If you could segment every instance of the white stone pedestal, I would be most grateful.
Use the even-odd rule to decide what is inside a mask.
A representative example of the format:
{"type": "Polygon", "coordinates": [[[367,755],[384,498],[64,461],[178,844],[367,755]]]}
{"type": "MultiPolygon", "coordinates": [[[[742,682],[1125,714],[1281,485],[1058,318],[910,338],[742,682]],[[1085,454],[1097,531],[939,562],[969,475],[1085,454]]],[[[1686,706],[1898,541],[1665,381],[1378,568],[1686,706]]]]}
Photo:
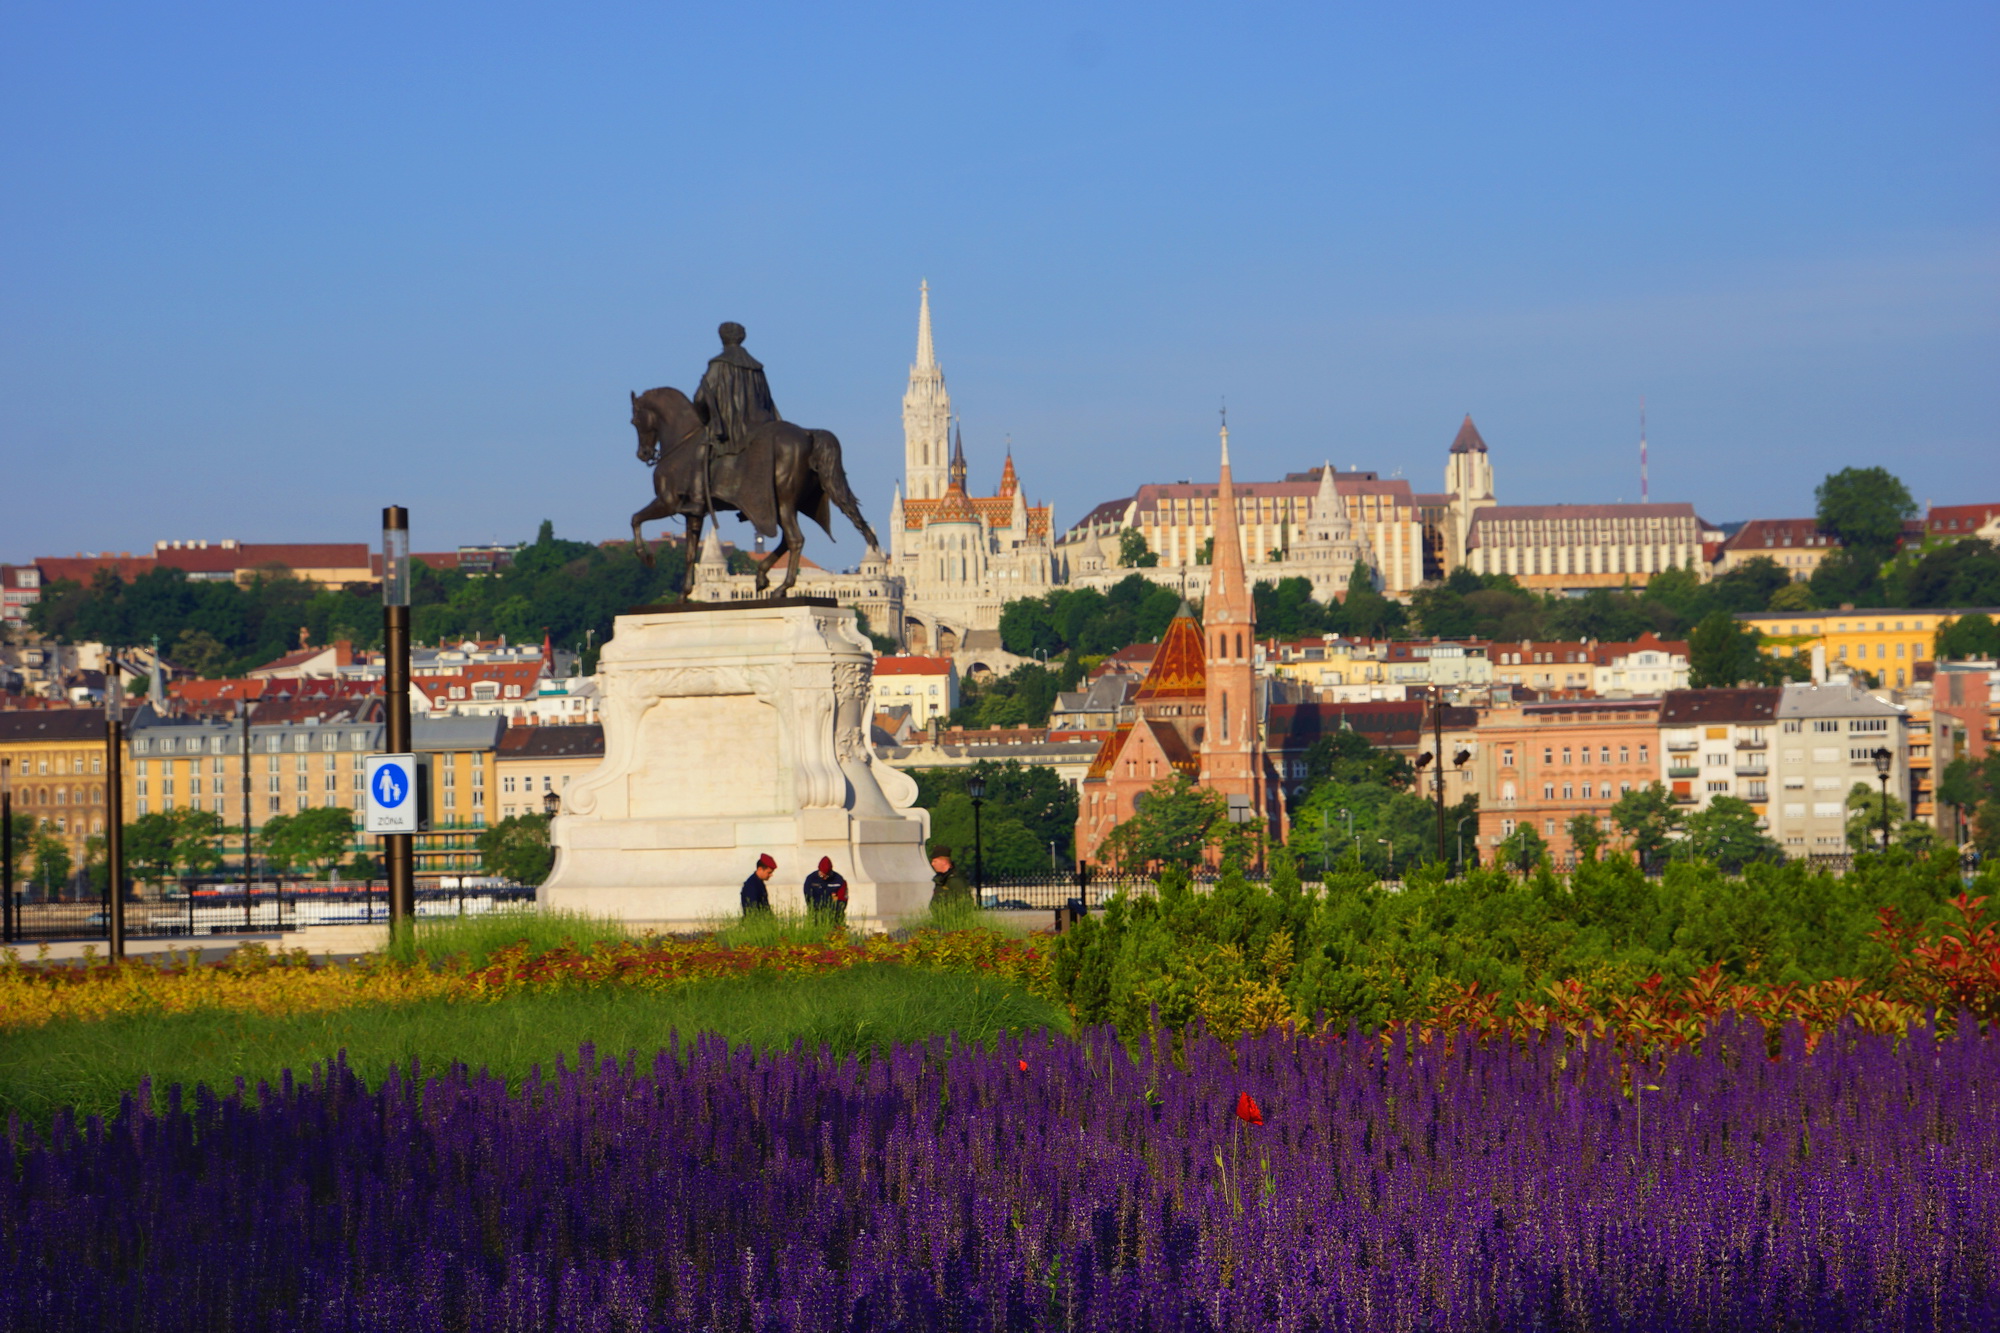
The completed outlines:
{"type": "Polygon", "coordinates": [[[915,780],[875,761],[868,740],[871,654],[851,611],[824,599],[792,598],[761,603],[681,604],[620,615],[598,666],[606,755],[599,768],[570,785],[552,829],[556,868],[538,894],[541,904],[673,929],[694,929],[740,912],[740,887],[762,852],[779,861],[768,890],[773,909],[803,911],[802,880],[827,855],[849,883],[848,922],[859,929],[886,929],[927,908],[932,881],[925,854],[929,813],[915,807],[915,780]]]}

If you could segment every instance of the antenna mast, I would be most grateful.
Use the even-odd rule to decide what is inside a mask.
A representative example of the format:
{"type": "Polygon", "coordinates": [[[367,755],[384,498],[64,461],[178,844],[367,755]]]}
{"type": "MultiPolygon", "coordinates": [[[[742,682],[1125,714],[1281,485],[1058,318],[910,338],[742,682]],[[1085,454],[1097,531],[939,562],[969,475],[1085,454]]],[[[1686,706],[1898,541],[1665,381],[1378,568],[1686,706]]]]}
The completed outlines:
{"type": "Polygon", "coordinates": [[[1645,399],[1642,394],[1640,405],[1640,414],[1641,436],[1639,444],[1639,454],[1641,478],[1641,504],[1649,503],[1648,454],[1645,399]]]}

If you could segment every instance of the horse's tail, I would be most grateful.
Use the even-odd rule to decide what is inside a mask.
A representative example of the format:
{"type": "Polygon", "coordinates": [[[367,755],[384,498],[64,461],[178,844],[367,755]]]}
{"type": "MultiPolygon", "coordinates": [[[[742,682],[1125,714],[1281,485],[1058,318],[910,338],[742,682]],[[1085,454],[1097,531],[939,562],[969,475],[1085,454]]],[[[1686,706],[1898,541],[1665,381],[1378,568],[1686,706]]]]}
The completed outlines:
{"type": "Polygon", "coordinates": [[[876,536],[866,521],[845,475],[840,442],[831,431],[814,429],[809,432],[811,439],[811,464],[824,492],[865,538],[872,549],[878,547],[876,536]]]}

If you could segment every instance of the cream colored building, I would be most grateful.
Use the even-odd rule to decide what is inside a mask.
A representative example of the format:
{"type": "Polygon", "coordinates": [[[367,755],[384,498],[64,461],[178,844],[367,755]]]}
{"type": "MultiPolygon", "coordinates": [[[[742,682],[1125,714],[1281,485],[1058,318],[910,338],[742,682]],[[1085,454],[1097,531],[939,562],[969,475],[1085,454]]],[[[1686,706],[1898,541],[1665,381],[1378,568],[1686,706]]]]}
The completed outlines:
{"type": "Polygon", "coordinates": [[[928,729],[935,720],[942,720],[959,706],[959,679],[953,659],[944,656],[899,655],[878,657],[874,663],[870,686],[872,711],[879,712],[898,706],[909,706],[911,725],[918,730],[928,729]]]}
{"type": "Polygon", "coordinates": [[[1471,518],[1466,563],[1475,573],[1511,575],[1526,588],[1544,591],[1574,591],[1644,585],[1652,575],[1670,568],[1689,568],[1705,575],[1703,526],[1690,504],[1635,504],[1495,506],[1479,509],[1471,518]]]}
{"type": "Polygon", "coordinates": [[[1837,539],[1821,530],[1815,519],[1752,519],[1723,542],[1713,568],[1714,575],[1725,574],[1757,558],[1770,558],[1787,572],[1794,581],[1806,581],[1829,554],[1842,548],[1837,539]]]}

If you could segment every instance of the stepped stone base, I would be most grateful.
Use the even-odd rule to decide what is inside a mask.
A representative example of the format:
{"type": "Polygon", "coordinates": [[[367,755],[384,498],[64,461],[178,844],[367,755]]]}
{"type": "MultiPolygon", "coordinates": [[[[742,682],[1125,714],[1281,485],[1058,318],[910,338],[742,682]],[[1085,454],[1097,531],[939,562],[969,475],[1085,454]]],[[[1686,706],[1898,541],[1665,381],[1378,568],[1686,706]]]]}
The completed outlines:
{"type": "Polygon", "coordinates": [[[848,922],[860,929],[889,929],[927,908],[931,881],[926,856],[929,813],[915,807],[915,780],[875,761],[867,736],[872,655],[851,611],[813,598],[758,603],[679,604],[620,615],[598,666],[606,755],[601,767],[570,785],[552,829],[557,865],[538,896],[541,904],[678,929],[696,929],[738,913],[740,886],[763,852],[780,863],[768,889],[775,910],[803,910],[802,879],[827,855],[849,884],[848,922]]]}

